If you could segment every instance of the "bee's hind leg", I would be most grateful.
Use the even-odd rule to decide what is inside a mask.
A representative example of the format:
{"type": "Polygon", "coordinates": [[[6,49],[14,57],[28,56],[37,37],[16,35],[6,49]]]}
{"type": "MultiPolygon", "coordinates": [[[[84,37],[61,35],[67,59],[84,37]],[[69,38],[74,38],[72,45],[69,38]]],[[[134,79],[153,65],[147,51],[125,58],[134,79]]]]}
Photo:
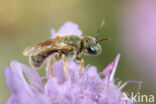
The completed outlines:
{"type": "Polygon", "coordinates": [[[52,79],[53,75],[53,69],[54,71],[53,67],[54,63],[58,61],[60,58],[60,56],[58,54],[54,53],[51,57],[49,64],[48,62],[48,66],[50,73],[50,77],[48,78],[52,79]]]}
{"type": "Polygon", "coordinates": [[[67,81],[68,79],[68,73],[67,62],[66,58],[64,54],[62,54],[62,60],[64,67],[64,71],[66,79],[67,81]]]}

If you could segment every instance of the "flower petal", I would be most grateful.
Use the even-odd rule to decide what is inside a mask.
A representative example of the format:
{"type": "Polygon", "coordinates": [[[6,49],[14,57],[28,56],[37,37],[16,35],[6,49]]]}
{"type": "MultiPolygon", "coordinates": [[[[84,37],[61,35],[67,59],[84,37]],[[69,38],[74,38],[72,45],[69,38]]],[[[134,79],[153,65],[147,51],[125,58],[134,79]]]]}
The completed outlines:
{"type": "Polygon", "coordinates": [[[59,29],[58,33],[57,31],[56,33],[54,29],[51,29],[51,34],[52,34],[51,38],[55,38],[55,35],[58,34],[61,36],[70,35],[72,34],[75,35],[81,36],[82,35],[82,31],[79,29],[78,25],[72,22],[67,22],[59,29]]]}
{"type": "Polygon", "coordinates": [[[19,75],[15,70],[11,70],[11,69],[7,67],[5,70],[6,82],[12,94],[12,95],[8,101],[7,104],[24,104],[22,103],[27,101],[26,100],[28,97],[27,93],[22,80],[21,79],[19,75]]]}
{"type": "Polygon", "coordinates": [[[34,70],[23,64],[22,65],[22,69],[24,73],[28,79],[31,85],[36,88],[39,90],[37,91],[43,92],[44,90],[44,84],[41,78],[38,73],[34,70]]]}
{"type": "Polygon", "coordinates": [[[97,72],[97,68],[93,66],[92,65],[89,69],[88,67],[87,74],[88,75],[91,77],[95,77],[94,76],[96,77],[99,76],[97,72]]]}
{"type": "Polygon", "coordinates": [[[23,84],[24,87],[29,95],[33,95],[32,94],[30,87],[30,86],[27,82],[23,74],[22,65],[22,64],[16,61],[11,61],[11,64],[10,65],[12,70],[13,70],[19,75],[21,80],[22,80],[23,84]]]}

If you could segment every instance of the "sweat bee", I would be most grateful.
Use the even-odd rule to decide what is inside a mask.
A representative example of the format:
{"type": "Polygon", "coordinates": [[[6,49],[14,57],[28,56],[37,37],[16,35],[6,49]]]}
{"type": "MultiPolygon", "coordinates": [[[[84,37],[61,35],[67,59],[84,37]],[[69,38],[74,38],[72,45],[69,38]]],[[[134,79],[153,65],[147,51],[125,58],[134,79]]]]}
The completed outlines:
{"type": "Polygon", "coordinates": [[[51,75],[51,79],[53,75],[53,67],[54,63],[62,59],[62,60],[64,67],[64,71],[66,79],[68,80],[68,72],[67,63],[67,59],[71,59],[75,61],[76,63],[80,64],[80,67],[79,74],[81,78],[81,73],[83,69],[84,65],[84,61],[81,57],[82,54],[87,55],[97,55],[101,53],[102,51],[102,49],[98,42],[100,42],[104,40],[109,40],[109,38],[105,38],[98,40],[97,41],[98,34],[103,26],[104,24],[104,20],[103,20],[100,25],[96,34],[96,37],[88,36],[78,36],[73,34],[61,37],[58,34],[54,39],[50,39],[40,42],[36,43],[28,47],[23,51],[23,55],[28,56],[29,56],[29,61],[31,66],[34,68],[38,69],[43,63],[47,57],[51,56],[49,63],[48,61],[48,65],[51,75]]]}

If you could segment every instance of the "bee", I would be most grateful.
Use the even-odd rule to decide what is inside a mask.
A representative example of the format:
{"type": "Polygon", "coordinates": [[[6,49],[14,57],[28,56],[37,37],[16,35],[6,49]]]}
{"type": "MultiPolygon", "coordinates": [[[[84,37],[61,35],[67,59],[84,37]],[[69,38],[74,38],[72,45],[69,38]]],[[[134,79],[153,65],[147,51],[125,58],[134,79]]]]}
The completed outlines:
{"type": "Polygon", "coordinates": [[[105,38],[98,40],[97,41],[98,34],[103,26],[104,24],[104,20],[103,20],[100,25],[96,34],[96,37],[88,36],[79,36],[72,34],[71,35],[63,36],[62,37],[58,35],[53,39],[49,39],[41,42],[36,43],[28,47],[23,51],[23,55],[28,56],[29,56],[29,62],[33,69],[37,69],[41,67],[47,57],[51,57],[49,62],[48,63],[49,70],[51,74],[51,79],[53,76],[53,67],[54,63],[60,60],[62,60],[63,63],[65,76],[68,81],[68,72],[67,63],[67,59],[71,59],[75,61],[76,63],[80,64],[79,76],[81,77],[81,73],[83,70],[84,65],[84,61],[81,57],[82,54],[87,55],[99,55],[102,51],[102,49],[99,43],[100,42],[104,40],[109,40],[109,38],[105,38]]]}

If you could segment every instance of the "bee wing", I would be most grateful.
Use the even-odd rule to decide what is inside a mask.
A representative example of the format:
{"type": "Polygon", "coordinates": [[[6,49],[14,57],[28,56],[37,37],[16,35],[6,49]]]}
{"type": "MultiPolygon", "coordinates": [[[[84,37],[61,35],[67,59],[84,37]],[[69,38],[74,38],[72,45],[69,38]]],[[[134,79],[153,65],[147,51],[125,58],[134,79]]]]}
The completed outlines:
{"type": "Polygon", "coordinates": [[[61,45],[56,42],[61,39],[63,38],[54,38],[56,39],[51,39],[37,43],[32,45],[28,47],[23,51],[23,55],[28,56],[36,56],[36,55],[51,51],[55,50],[58,51],[56,50],[61,50],[62,48],[66,46],[66,44],[61,44],[61,45]]]}

